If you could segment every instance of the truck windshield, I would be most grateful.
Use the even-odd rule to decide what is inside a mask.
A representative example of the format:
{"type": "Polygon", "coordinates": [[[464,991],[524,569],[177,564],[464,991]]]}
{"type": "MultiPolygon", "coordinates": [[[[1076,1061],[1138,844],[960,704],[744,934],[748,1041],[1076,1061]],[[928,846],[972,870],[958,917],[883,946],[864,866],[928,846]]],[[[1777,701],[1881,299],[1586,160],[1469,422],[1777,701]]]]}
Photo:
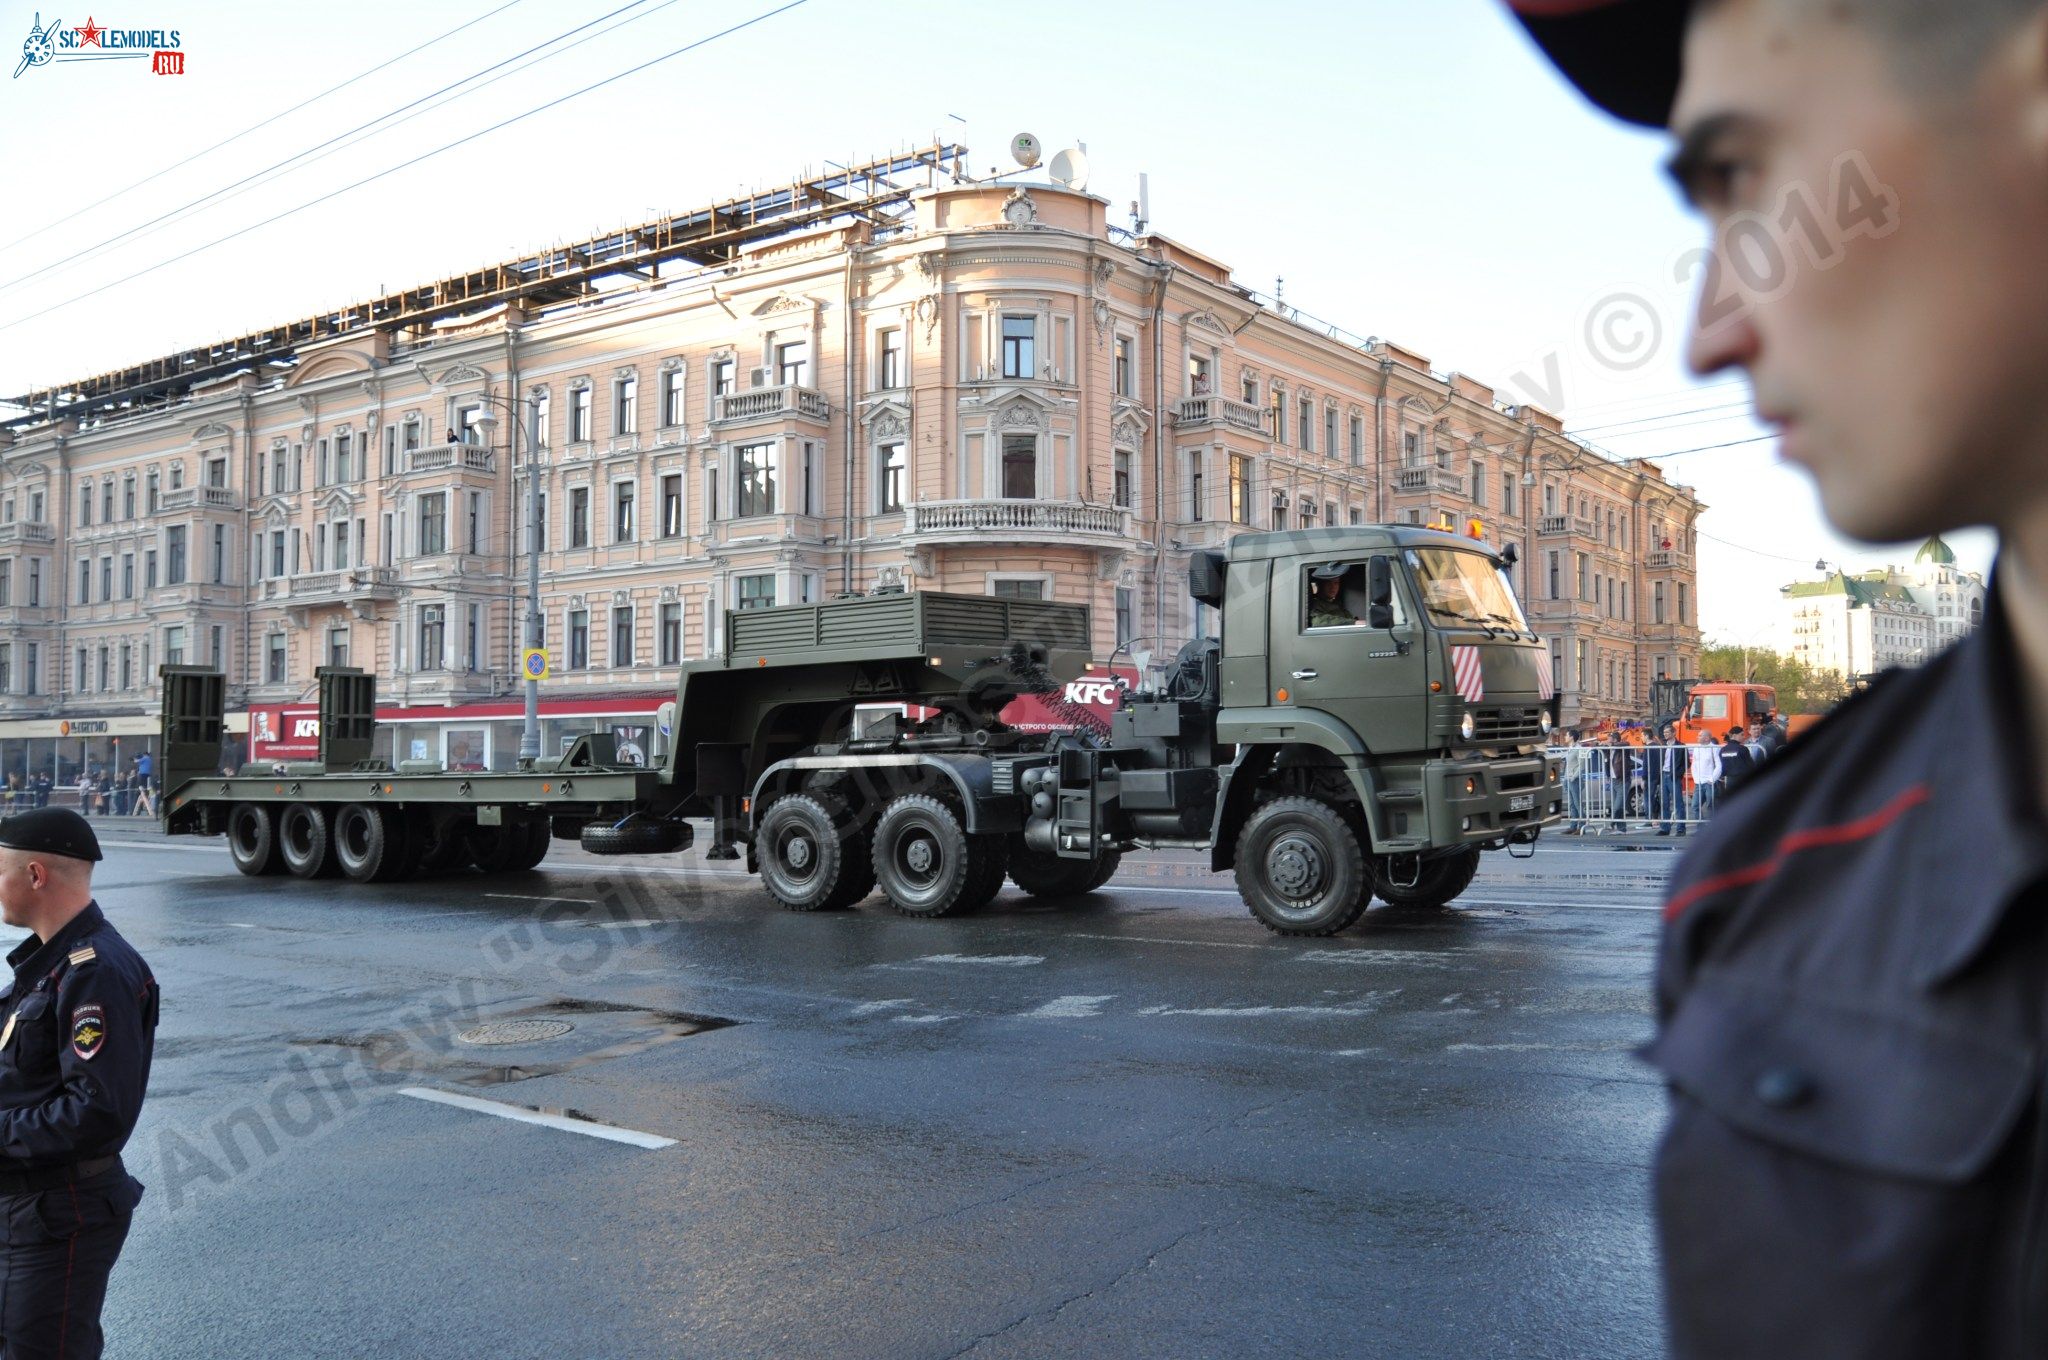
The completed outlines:
{"type": "Polygon", "coordinates": [[[1409,550],[1407,556],[1414,571],[1426,612],[1432,617],[1518,631],[1528,628],[1518,604],[1491,558],[1476,552],[1429,548],[1409,550]]]}

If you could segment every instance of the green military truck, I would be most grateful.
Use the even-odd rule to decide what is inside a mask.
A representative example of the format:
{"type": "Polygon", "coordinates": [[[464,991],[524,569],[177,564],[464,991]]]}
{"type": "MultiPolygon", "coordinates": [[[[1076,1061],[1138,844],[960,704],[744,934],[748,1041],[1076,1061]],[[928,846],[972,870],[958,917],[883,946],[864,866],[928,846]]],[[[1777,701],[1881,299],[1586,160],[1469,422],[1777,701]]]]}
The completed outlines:
{"type": "Polygon", "coordinates": [[[800,912],[849,907],[879,888],[900,913],[935,917],[978,908],[1008,879],[1033,895],[1077,895],[1106,883],[1126,849],[1165,846],[1207,849],[1212,870],[1231,870],[1253,915],[1283,935],[1328,935],[1353,923],[1376,895],[1395,905],[1440,906],[1465,890],[1483,850],[1527,848],[1561,812],[1560,788],[1541,747],[1558,713],[1547,650],[1526,625],[1499,559],[1477,541],[1414,527],[1371,526],[1241,536],[1192,562],[1189,593],[1221,614],[1221,638],[1191,641],[1168,666],[1125,689],[1106,731],[1028,732],[1003,723],[1002,711],[1022,695],[1054,695],[1090,668],[1088,611],[1081,606],[919,591],[728,614],[724,654],[682,667],[662,768],[627,766],[601,732],[517,772],[467,773],[373,759],[374,680],[356,671],[323,669],[319,760],[218,773],[225,689],[218,672],[165,666],[163,817],[170,834],[224,834],[241,871],[378,880],[467,868],[504,872],[536,866],[555,837],[575,837],[592,853],[665,855],[692,843],[691,818],[712,818],[711,857],[744,858],[781,905],[800,912]]]}

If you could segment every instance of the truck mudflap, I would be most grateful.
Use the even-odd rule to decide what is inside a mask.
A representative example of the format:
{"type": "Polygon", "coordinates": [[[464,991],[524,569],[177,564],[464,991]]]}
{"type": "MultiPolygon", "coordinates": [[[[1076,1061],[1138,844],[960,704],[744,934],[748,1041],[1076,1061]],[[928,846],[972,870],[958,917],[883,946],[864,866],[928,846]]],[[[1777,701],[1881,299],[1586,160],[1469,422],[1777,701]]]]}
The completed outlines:
{"type": "Polygon", "coordinates": [[[1021,830],[1023,802],[1013,794],[994,791],[992,762],[982,754],[946,752],[893,752],[866,754],[807,755],[788,758],[768,766],[754,784],[749,805],[749,825],[757,825],[762,812],[775,797],[801,788],[818,776],[837,776],[851,783],[859,803],[878,812],[881,805],[936,775],[950,784],[960,801],[964,830],[976,834],[1021,830]]]}
{"type": "Polygon", "coordinates": [[[1436,847],[1492,842],[1531,843],[1541,828],[1563,819],[1563,787],[1553,779],[1550,763],[1541,753],[1519,758],[1438,759],[1422,765],[1422,790],[1430,839],[1436,847]]]}

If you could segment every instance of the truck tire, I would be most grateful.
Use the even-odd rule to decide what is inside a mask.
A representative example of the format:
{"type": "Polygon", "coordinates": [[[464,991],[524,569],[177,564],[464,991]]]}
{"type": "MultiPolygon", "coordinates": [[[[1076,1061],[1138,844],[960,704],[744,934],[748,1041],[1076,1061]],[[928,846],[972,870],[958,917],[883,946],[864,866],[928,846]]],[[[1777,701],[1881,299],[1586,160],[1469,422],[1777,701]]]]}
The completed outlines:
{"type": "Polygon", "coordinates": [[[293,803],[286,806],[277,821],[277,838],[284,867],[294,878],[311,879],[333,872],[334,851],[330,808],[310,803],[293,803]]]}
{"type": "Polygon", "coordinates": [[[921,793],[897,797],[887,805],[876,824],[872,845],[876,879],[898,913],[919,918],[936,918],[980,906],[970,898],[969,890],[984,885],[989,855],[965,831],[954,809],[938,799],[921,793]]]}
{"type": "Polygon", "coordinates": [[[282,871],[282,864],[276,832],[276,820],[270,808],[263,804],[241,803],[230,809],[227,828],[227,839],[232,861],[241,873],[251,876],[272,875],[282,871]]]}
{"type": "Polygon", "coordinates": [[[410,828],[410,838],[419,840],[419,849],[407,857],[415,863],[415,873],[432,876],[459,872],[469,867],[473,861],[473,850],[467,832],[475,825],[465,814],[433,822],[424,822],[410,828]]]}
{"type": "Polygon", "coordinates": [[[819,799],[799,793],[777,799],[763,812],[755,838],[756,855],[763,884],[785,909],[802,912],[842,909],[866,897],[876,884],[866,836],[843,823],[819,799]]]}
{"type": "Polygon", "coordinates": [[[1458,897],[1473,881],[1480,859],[1480,849],[1474,847],[1424,862],[1419,876],[1413,886],[1403,887],[1390,883],[1382,862],[1376,863],[1374,870],[1374,892],[1391,905],[1416,908],[1439,908],[1458,897]]]}
{"type": "Polygon", "coordinates": [[[579,818],[553,817],[551,821],[551,834],[553,839],[572,841],[579,841],[586,822],[579,818]]]}
{"type": "Polygon", "coordinates": [[[969,854],[970,872],[973,876],[958,908],[962,912],[979,910],[993,900],[1000,891],[1006,878],[1009,856],[1009,837],[999,834],[970,835],[969,854]]]}
{"type": "Polygon", "coordinates": [[[352,803],[338,808],[332,816],[331,827],[336,863],[341,873],[355,882],[385,882],[397,877],[404,866],[403,828],[396,815],[386,808],[352,803]]]}
{"type": "Polygon", "coordinates": [[[645,820],[634,820],[618,825],[591,823],[585,826],[579,836],[579,843],[586,852],[598,855],[667,854],[686,848],[692,840],[688,827],[672,822],[645,820]]]}
{"type": "Polygon", "coordinates": [[[1065,859],[1024,848],[1018,838],[1012,837],[1009,847],[1008,876],[1023,891],[1035,897],[1067,897],[1085,894],[1107,882],[1120,865],[1121,851],[1111,851],[1092,859],[1065,859]]]}
{"type": "Polygon", "coordinates": [[[1310,797],[1284,796],[1261,804],[1247,820],[1237,840],[1236,885],[1255,918],[1275,933],[1292,936],[1328,936],[1353,924],[1369,903],[1375,884],[1359,834],[1350,819],[1332,805],[1310,797]]]}
{"type": "Polygon", "coordinates": [[[543,861],[549,850],[553,839],[550,820],[543,815],[524,822],[524,844],[514,857],[509,867],[517,873],[534,869],[543,861]]]}

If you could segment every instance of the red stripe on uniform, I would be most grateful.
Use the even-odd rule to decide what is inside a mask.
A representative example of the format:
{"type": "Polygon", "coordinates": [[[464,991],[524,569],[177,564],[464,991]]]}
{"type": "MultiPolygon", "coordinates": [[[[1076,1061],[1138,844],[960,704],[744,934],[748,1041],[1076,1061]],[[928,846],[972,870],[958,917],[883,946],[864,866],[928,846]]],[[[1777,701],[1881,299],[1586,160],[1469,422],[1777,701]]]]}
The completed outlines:
{"type": "Polygon", "coordinates": [[[1663,918],[1670,922],[1699,900],[1733,888],[1751,885],[1773,876],[1794,853],[1866,840],[1885,830],[1896,818],[1930,798],[1928,786],[1920,783],[1902,792],[1883,808],[1853,822],[1790,833],[1781,840],[1769,860],[1702,880],[1671,899],[1664,908],[1663,918]]]}

